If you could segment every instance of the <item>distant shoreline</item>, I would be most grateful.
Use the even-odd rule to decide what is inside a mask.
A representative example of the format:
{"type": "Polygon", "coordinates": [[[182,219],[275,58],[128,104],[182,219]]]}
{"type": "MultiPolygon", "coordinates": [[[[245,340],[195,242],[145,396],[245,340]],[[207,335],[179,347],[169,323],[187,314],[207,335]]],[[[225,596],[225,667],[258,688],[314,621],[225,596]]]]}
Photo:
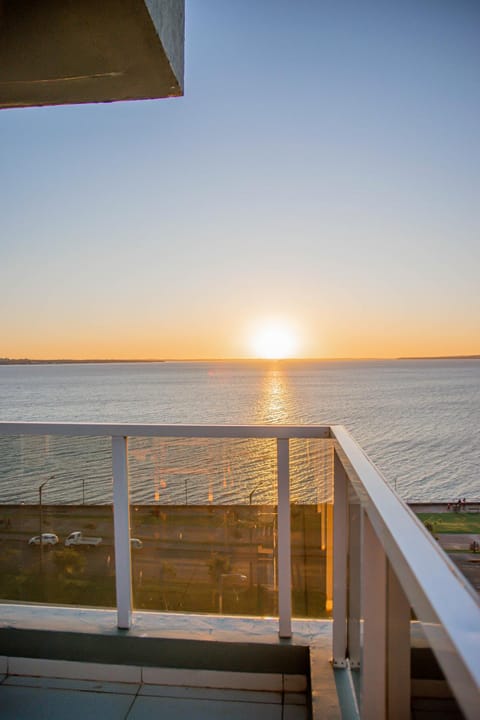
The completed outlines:
{"type": "Polygon", "coordinates": [[[421,356],[403,357],[395,358],[398,360],[459,360],[472,359],[476,360],[480,359],[480,355],[457,355],[453,356],[421,356]]]}
{"type": "Polygon", "coordinates": [[[345,362],[380,361],[457,360],[480,360],[480,355],[455,355],[453,356],[409,356],[393,358],[294,358],[276,359],[254,358],[228,358],[156,359],[60,359],[0,358],[0,366],[11,365],[49,365],[72,364],[146,364],[172,362],[180,362],[184,363],[197,362],[287,362],[345,362]]]}
{"type": "Polygon", "coordinates": [[[67,364],[109,364],[132,363],[162,363],[167,361],[161,359],[129,359],[125,360],[119,359],[40,359],[18,359],[0,358],[0,365],[44,365],[67,364]]]}

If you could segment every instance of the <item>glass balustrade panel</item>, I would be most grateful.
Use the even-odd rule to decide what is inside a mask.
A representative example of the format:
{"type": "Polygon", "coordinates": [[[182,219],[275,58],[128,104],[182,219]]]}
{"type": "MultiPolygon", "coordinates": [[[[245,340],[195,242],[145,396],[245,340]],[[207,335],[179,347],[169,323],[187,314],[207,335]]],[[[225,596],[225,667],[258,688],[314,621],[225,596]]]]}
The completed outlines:
{"type": "Polygon", "coordinates": [[[251,439],[129,438],[128,450],[131,508],[131,535],[134,608],[160,611],[214,613],[251,616],[274,615],[278,614],[276,545],[278,535],[277,516],[276,441],[251,439]]]}
{"type": "Polygon", "coordinates": [[[113,535],[111,449],[111,439],[47,436],[0,436],[0,598],[4,601],[107,607],[115,606],[115,579],[113,535]]]}
{"type": "Polygon", "coordinates": [[[333,503],[333,441],[325,439],[292,439],[290,445],[291,543],[292,585],[292,613],[294,617],[313,618],[331,618],[333,599],[333,503]]]}

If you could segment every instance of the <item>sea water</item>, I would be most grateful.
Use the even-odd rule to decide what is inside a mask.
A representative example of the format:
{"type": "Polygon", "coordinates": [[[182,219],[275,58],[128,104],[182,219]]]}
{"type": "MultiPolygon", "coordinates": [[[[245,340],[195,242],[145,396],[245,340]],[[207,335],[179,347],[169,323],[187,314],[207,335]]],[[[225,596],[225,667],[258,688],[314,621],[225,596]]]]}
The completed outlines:
{"type": "MultiPolygon", "coordinates": [[[[232,424],[344,424],[388,480],[406,500],[452,500],[461,497],[480,499],[480,360],[446,360],[361,361],[193,362],[12,365],[0,365],[0,421],[232,424]]],[[[149,441],[132,443],[130,461],[138,501],[205,502],[267,502],[274,497],[269,487],[275,470],[272,441],[176,441],[149,441]]],[[[111,496],[110,441],[73,438],[0,438],[0,502],[35,502],[40,481],[49,480],[44,490],[45,502],[85,502],[108,501],[111,496]]],[[[311,495],[310,470],[299,469],[294,483],[299,502],[319,500],[311,495]]],[[[316,445],[294,448],[293,459],[308,456],[316,474],[325,454],[318,440],[316,445]]]]}

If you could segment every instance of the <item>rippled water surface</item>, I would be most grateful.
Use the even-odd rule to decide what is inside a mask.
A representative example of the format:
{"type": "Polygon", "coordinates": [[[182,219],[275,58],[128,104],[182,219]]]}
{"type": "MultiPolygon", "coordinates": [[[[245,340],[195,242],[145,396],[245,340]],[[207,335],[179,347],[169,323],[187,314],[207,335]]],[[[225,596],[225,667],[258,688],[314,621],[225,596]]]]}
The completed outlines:
{"type": "MultiPolygon", "coordinates": [[[[480,360],[439,360],[433,361],[281,362],[230,362],[9,366],[0,366],[0,419],[30,421],[197,423],[324,423],[345,425],[403,497],[412,499],[480,499],[480,360]]],[[[175,475],[177,502],[194,501],[201,488],[195,480],[209,464],[218,472],[215,488],[203,487],[198,501],[206,502],[205,493],[224,494],[224,500],[234,501],[241,487],[244,501],[252,493],[259,502],[273,471],[270,448],[256,444],[226,447],[184,444],[173,461],[164,445],[138,441],[132,444],[130,461],[133,482],[148,488],[146,499],[156,500],[175,475]],[[259,472],[257,458],[263,458],[259,472]]],[[[96,493],[95,477],[100,486],[109,475],[107,446],[104,441],[91,440],[87,451],[83,440],[74,451],[56,439],[47,448],[44,441],[1,439],[0,481],[3,497],[12,502],[28,491],[29,479],[36,493],[39,475],[34,455],[43,455],[42,477],[52,478],[48,487],[51,497],[55,493],[78,499],[85,493],[96,493]],[[55,454],[55,463],[47,458],[55,454]]],[[[298,454],[312,458],[312,472],[322,472],[326,451],[319,446],[298,448],[298,454]]],[[[298,473],[296,491],[300,500],[310,475],[298,473]]]]}

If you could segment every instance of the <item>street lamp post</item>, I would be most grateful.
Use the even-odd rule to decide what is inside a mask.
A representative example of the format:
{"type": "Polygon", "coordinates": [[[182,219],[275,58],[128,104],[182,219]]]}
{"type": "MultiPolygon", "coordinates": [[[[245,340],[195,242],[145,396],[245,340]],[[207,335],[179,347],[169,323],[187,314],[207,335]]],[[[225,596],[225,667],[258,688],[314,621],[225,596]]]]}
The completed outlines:
{"type": "Polygon", "coordinates": [[[39,507],[40,535],[40,539],[41,539],[43,528],[43,512],[42,497],[42,493],[43,489],[48,482],[50,478],[46,480],[40,485],[38,489],[39,495],[39,507]]]}
{"type": "MultiPolygon", "coordinates": [[[[254,561],[252,556],[253,550],[253,530],[251,513],[250,512],[249,523],[249,557],[250,555],[249,566],[250,573],[249,582],[250,588],[254,587],[253,586],[253,573],[254,561]]],[[[260,486],[258,484],[249,494],[249,506],[252,506],[252,501],[254,493],[258,490],[260,486]]],[[[258,579],[258,570],[256,575],[258,579]]]]}
{"type": "Polygon", "coordinates": [[[40,565],[41,573],[43,573],[43,520],[42,490],[45,486],[54,476],[52,475],[40,485],[38,489],[39,495],[39,514],[40,536],[40,565]]]}

